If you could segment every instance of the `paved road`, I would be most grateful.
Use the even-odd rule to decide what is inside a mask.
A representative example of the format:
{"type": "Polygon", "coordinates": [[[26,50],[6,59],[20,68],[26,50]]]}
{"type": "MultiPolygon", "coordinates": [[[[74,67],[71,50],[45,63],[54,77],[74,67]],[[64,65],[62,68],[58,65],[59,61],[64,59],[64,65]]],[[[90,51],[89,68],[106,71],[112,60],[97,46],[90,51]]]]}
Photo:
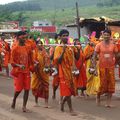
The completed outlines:
{"type": "Polygon", "coordinates": [[[22,92],[17,101],[16,111],[11,111],[10,109],[10,105],[12,100],[13,92],[13,80],[9,78],[2,76],[0,76],[0,120],[64,120],[62,119],[67,120],[120,120],[120,84],[118,80],[116,83],[116,94],[114,94],[113,101],[113,105],[114,103],[115,107],[110,109],[104,107],[105,101],[105,97],[102,98],[102,105],[101,107],[97,107],[95,103],[95,97],[93,96],[87,99],[81,98],[72,98],[73,106],[74,110],[78,113],[78,116],[70,116],[70,114],[68,112],[68,108],[66,105],[66,112],[64,113],[61,112],[59,106],[59,91],[58,89],[57,96],[57,100],[53,101],[51,95],[52,90],[50,86],[50,93],[49,106],[50,104],[51,108],[47,109],[43,107],[44,103],[45,102],[41,99],[39,100],[40,106],[41,107],[34,107],[34,98],[30,91],[30,95],[28,103],[28,107],[31,111],[31,113],[22,113],[21,107],[22,107],[22,92]]]}

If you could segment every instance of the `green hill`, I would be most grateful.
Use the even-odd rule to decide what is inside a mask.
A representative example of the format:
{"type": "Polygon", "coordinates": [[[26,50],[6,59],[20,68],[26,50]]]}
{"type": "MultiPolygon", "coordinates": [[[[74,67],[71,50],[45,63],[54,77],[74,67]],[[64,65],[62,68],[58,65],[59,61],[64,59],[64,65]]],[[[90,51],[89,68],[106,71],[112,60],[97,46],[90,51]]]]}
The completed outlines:
{"type": "MultiPolygon", "coordinates": [[[[74,8],[66,8],[68,9],[61,10],[61,9],[54,11],[55,10],[47,11],[31,11],[25,12],[25,14],[24,15],[28,17],[28,18],[25,23],[24,25],[28,25],[29,23],[29,25],[33,22],[31,21],[37,20],[41,20],[46,19],[50,20],[54,23],[55,23],[60,26],[61,25],[63,25],[75,22],[76,13],[76,9],[74,8]]],[[[120,19],[120,14],[119,9],[120,11],[120,6],[111,7],[105,8],[107,7],[101,8],[99,8],[95,6],[91,6],[93,7],[83,7],[79,8],[79,13],[80,17],[90,18],[91,17],[97,17],[104,16],[109,17],[115,19],[120,19]]]]}
{"type": "Polygon", "coordinates": [[[62,25],[67,24],[73,22],[75,22],[76,11],[75,6],[76,1],[78,2],[79,6],[79,11],[80,17],[88,17],[101,16],[105,16],[116,19],[120,19],[120,14],[119,9],[120,11],[120,7],[119,3],[116,5],[119,0],[26,0],[28,1],[20,2],[16,2],[4,5],[0,5],[0,21],[11,21],[9,20],[19,21],[20,23],[20,25],[31,26],[32,22],[36,20],[42,20],[47,19],[51,21],[52,21],[53,24],[61,26],[59,25],[62,25]]]}
{"type": "Polygon", "coordinates": [[[98,0],[26,0],[28,1],[20,2],[15,2],[4,5],[2,5],[0,6],[0,10],[4,9],[9,10],[14,12],[17,11],[27,11],[31,10],[33,11],[42,10],[40,9],[44,10],[48,10],[59,9],[70,8],[74,8],[75,6],[76,1],[79,3],[79,6],[87,6],[96,5],[98,1],[98,0]]]}

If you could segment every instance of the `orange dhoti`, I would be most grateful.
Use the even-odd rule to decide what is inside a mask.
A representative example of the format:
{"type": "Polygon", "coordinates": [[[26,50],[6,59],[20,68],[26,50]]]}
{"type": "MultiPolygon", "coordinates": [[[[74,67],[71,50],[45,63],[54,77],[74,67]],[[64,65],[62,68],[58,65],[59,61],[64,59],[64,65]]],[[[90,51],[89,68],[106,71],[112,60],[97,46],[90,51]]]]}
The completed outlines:
{"type": "Polygon", "coordinates": [[[15,91],[19,91],[17,92],[24,90],[22,89],[27,90],[31,89],[30,88],[30,73],[18,73],[18,76],[16,77],[14,77],[14,87],[15,91]]]}
{"type": "Polygon", "coordinates": [[[83,52],[80,50],[80,58],[77,60],[75,60],[75,64],[77,69],[79,70],[79,74],[76,76],[74,76],[74,84],[77,91],[77,89],[86,90],[87,77],[86,74],[86,68],[84,63],[85,59],[83,52]]]}
{"type": "Polygon", "coordinates": [[[115,79],[114,72],[114,68],[100,68],[100,87],[98,93],[102,94],[107,93],[114,93],[115,91],[115,79]]]}
{"type": "Polygon", "coordinates": [[[40,75],[40,80],[35,72],[34,74],[33,72],[32,78],[31,85],[33,95],[38,97],[48,99],[49,95],[49,78],[48,74],[46,74],[41,71],[41,72],[44,74],[40,75]]]}
{"type": "Polygon", "coordinates": [[[80,74],[79,75],[74,77],[74,82],[76,90],[77,89],[86,90],[86,86],[87,80],[86,73],[84,65],[80,71],[80,74]]]}
{"type": "Polygon", "coordinates": [[[71,48],[70,47],[66,47],[66,49],[61,63],[58,63],[58,61],[59,58],[62,53],[63,49],[63,47],[59,46],[58,45],[55,49],[54,56],[54,61],[57,65],[58,64],[58,70],[60,82],[60,95],[63,96],[70,96],[75,95],[75,93],[73,81],[72,71],[73,61],[73,52],[71,48]]]}
{"type": "Polygon", "coordinates": [[[41,51],[40,51],[36,49],[36,52],[35,50],[33,54],[34,56],[34,60],[38,61],[39,63],[35,69],[36,69],[34,73],[32,74],[31,85],[32,92],[34,96],[42,98],[48,99],[49,95],[49,74],[45,72],[44,71],[45,65],[50,62],[48,62],[49,60],[49,58],[46,51],[45,50],[41,51]]]}
{"type": "Polygon", "coordinates": [[[75,91],[74,84],[72,79],[73,79],[71,70],[69,69],[72,69],[68,67],[67,69],[64,69],[62,65],[59,65],[59,71],[60,85],[60,95],[63,96],[70,96],[75,95],[75,91]]]}
{"type": "Polygon", "coordinates": [[[67,81],[63,78],[60,78],[60,95],[63,96],[70,96],[75,95],[75,91],[74,87],[70,87],[64,82],[67,81]]]}
{"type": "Polygon", "coordinates": [[[48,99],[49,95],[49,81],[48,83],[49,79],[48,74],[46,78],[44,75],[44,82],[42,78],[40,81],[34,72],[32,76],[32,77],[32,82],[31,83],[32,91],[33,95],[38,97],[48,99]]]}

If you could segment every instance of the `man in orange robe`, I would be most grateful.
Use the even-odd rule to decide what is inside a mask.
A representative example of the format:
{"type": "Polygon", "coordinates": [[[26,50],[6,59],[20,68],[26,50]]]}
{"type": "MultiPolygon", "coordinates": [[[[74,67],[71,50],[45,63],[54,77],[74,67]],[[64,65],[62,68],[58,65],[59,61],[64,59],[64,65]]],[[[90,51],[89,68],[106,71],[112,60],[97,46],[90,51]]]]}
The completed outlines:
{"type": "Polygon", "coordinates": [[[30,87],[30,67],[32,64],[32,60],[31,51],[27,48],[29,47],[25,46],[25,37],[26,37],[24,32],[19,32],[18,35],[19,44],[12,50],[11,59],[11,64],[13,68],[11,72],[12,76],[13,74],[14,82],[14,87],[15,91],[13,101],[11,107],[13,109],[15,109],[16,101],[16,100],[18,96],[24,88],[23,106],[22,108],[23,112],[27,112],[26,106],[28,99],[30,87]]]}
{"type": "Polygon", "coordinates": [[[115,76],[114,72],[115,62],[115,56],[118,51],[117,46],[112,42],[110,38],[111,36],[111,31],[109,30],[104,30],[103,33],[103,41],[96,45],[95,49],[94,58],[94,65],[95,63],[95,58],[97,55],[98,53],[99,57],[99,63],[100,79],[100,86],[97,94],[97,98],[96,101],[99,106],[100,104],[100,95],[106,93],[107,93],[107,98],[106,107],[111,107],[111,101],[112,95],[115,91],[115,76]]]}
{"type": "Polygon", "coordinates": [[[64,111],[64,106],[65,102],[67,102],[69,107],[70,113],[72,114],[73,112],[71,100],[71,96],[74,95],[75,95],[75,93],[73,81],[72,71],[73,61],[74,56],[73,54],[73,50],[70,48],[72,47],[66,46],[68,41],[69,32],[68,31],[63,29],[63,30],[60,31],[59,36],[60,34],[62,44],[60,44],[64,46],[57,46],[55,49],[54,56],[54,60],[58,66],[59,75],[60,81],[60,94],[63,99],[62,98],[61,107],[61,111],[64,111]]]}
{"type": "Polygon", "coordinates": [[[5,35],[1,36],[0,43],[0,51],[2,59],[2,63],[3,61],[2,65],[6,70],[6,75],[9,76],[9,69],[8,65],[10,60],[10,47],[8,43],[6,42],[5,41],[5,36],[3,36],[5,35]]]}
{"type": "Polygon", "coordinates": [[[32,75],[32,79],[31,84],[32,92],[35,97],[35,102],[37,106],[38,104],[38,100],[39,96],[40,98],[44,98],[45,100],[45,108],[48,108],[48,104],[49,92],[49,68],[48,71],[44,71],[46,67],[47,68],[48,68],[50,63],[49,56],[46,51],[40,40],[37,44],[37,48],[34,50],[33,55],[33,59],[36,65],[35,70],[32,75]]]}

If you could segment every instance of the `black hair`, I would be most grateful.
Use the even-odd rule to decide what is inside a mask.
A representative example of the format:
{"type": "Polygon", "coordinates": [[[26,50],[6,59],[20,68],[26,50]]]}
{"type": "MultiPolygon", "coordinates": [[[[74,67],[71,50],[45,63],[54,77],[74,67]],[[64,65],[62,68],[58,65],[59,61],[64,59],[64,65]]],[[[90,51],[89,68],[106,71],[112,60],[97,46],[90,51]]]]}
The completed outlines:
{"type": "Polygon", "coordinates": [[[54,37],[55,41],[58,37],[58,34],[56,33],[54,37]]]}
{"type": "Polygon", "coordinates": [[[68,38],[67,37],[65,38],[61,38],[61,42],[65,44],[69,43],[68,42],[68,38]]]}
{"type": "Polygon", "coordinates": [[[6,35],[3,33],[0,35],[4,37],[6,35]]]}
{"type": "Polygon", "coordinates": [[[72,41],[74,41],[74,45],[76,45],[77,41],[81,42],[80,41],[78,38],[76,38],[72,41]]]}
{"type": "Polygon", "coordinates": [[[30,40],[31,39],[34,38],[33,35],[29,35],[30,40]]]}
{"type": "Polygon", "coordinates": [[[40,41],[36,41],[36,44],[40,44],[43,45],[43,43],[40,39],[40,41]]]}
{"type": "Polygon", "coordinates": [[[16,34],[18,38],[19,36],[23,35],[26,35],[26,32],[20,31],[16,34]]]}
{"type": "Polygon", "coordinates": [[[77,38],[75,38],[74,41],[79,41],[79,39],[77,38]]]}
{"type": "Polygon", "coordinates": [[[62,35],[67,33],[69,36],[69,31],[65,29],[63,29],[59,32],[59,36],[63,36],[62,35]]]}
{"type": "Polygon", "coordinates": [[[106,29],[102,32],[105,33],[109,33],[111,36],[111,30],[110,29],[106,29]]]}

